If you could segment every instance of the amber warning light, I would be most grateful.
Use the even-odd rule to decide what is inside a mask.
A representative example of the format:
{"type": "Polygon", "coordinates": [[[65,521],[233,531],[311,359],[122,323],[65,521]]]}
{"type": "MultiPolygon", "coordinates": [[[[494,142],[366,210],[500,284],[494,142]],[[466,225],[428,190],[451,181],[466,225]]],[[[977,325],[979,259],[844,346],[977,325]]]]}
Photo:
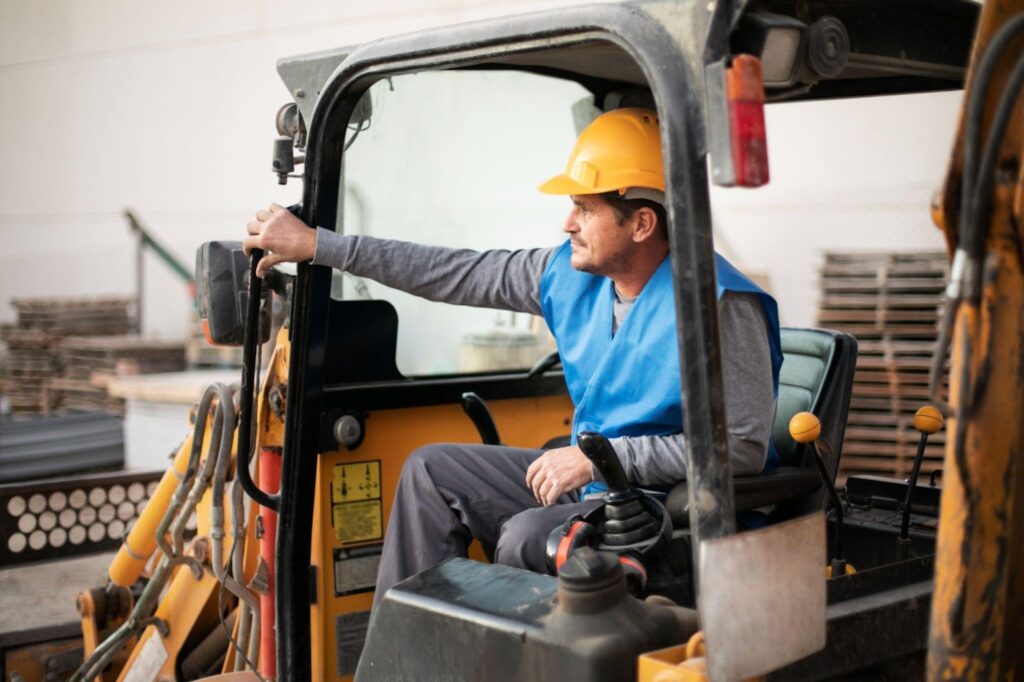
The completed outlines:
{"type": "Polygon", "coordinates": [[[726,70],[726,90],[730,128],[731,153],[735,175],[735,185],[743,187],[758,187],[769,183],[769,173],[764,112],[764,90],[760,60],[750,55],[738,55],[732,61],[732,65],[726,70]]]}

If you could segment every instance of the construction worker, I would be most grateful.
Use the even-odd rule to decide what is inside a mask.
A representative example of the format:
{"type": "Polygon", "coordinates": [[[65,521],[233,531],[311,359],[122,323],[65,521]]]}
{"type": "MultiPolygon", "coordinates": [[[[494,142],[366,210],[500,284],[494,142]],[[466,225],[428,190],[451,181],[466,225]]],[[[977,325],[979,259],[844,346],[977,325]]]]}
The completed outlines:
{"type": "MultiPolygon", "coordinates": [[[[539,186],[542,192],[570,196],[573,206],[563,227],[569,238],[557,248],[475,252],[310,229],[280,205],[259,211],[249,226],[244,249],[264,249],[259,274],[278,263],[307,261],[340,269],[434,301],[542,314],[556,340],[575,413],[571,434],[590,429],[608,436],[630,481],[642,486],[669,486],[685,478],[685,448],[673,282],[668,256],[665,186],[658,121],[654,111],[622,108],[600,115],[580,134],[564,172],[539,186]]],[[[471,538],[478,538],[500,563],[541,571],[545,569],[544,548],[548,533],[574,513],[585,513],[601,502],[585,496],[602,488],[592,465],[576,445],[544,450],[445,442],[421,448],[410,455],[403,468],[387,530],[377,583],[376,600],[393,584],[453,556],[464,556],[471,538]]],[[[735,474],[756,474],[769,467],[769,442],[781,355],[775,300],[719,257],[716,263],[730,453],[735,474]]]]}

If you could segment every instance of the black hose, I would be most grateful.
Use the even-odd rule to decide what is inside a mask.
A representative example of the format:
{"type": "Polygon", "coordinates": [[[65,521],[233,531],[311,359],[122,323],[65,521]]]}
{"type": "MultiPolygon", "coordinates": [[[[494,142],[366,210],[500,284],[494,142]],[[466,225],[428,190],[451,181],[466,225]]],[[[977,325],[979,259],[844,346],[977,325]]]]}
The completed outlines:
{"type": "Polygon", "coordinates": [[[275,511],[279,509],[279,495],[269,495],[259,488],[252,479],[249,469],[250,455],[252,450],[254,383],[256,353],[259,340],[261,291],[262,280],[256,275],[257,266],[263,255],[263,250],[253,249],[250,253],[249,287],[244,330],[242,377],[239,398],[238,446],[236,460],[237,475],[245,492],[260,505],[275,511]]]}
{"type": "Polygon", "coordinates": [[[983,226],[987,226],[992,204],[992,189],[999,153],[1005,139],[1006,133],[1024,81],[1024,57],[1020,57],[1016,63],[998,103],[990,125],[988,138],[983,153],[978,177],[974,187],[972,211],[972,222],[977,243],[967,247],[973,251],[982,254],[987,233],[983,226]]]}
{"type": "MultiPolygon", "coordinates": [[[[985,102],[990,83],[999,59],[1009,43],[1024,26],[1024,14],[1019,14],[1006,23],[995,35],[989,43],[979,63],[968,102],[964,139],[964,153],[961,192],[960,221],[959,227],[960,243],[964,248],[977,249],[976,240],[971,233],[976,227],[970,224],[973,213],[973,199],[975,195],[978,155],[985,102]]],[[[968,250],[968,256],[975,260],[980,259],[981,255],[977,250],[968,250]]]]}

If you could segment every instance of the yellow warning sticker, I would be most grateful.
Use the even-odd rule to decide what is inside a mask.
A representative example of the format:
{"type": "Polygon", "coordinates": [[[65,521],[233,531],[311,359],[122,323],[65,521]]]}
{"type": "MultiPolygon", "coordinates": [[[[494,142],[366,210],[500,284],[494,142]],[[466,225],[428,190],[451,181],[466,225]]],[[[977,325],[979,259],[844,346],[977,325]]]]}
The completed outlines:
{"type": "Polygon", "coordinates": [[[333,505],[333,524],[338,542],[344,544],[380,539],[383,535],[382,512],[380,499],[367,501],[351,502],[333,505]]]}
{"type": "Polygon", "coordinates": [[[381,466],[379,460],[361,462],[338,464],[334,466],[332,480],[332,502],[336,504],[341,503],[381,498],[381,466]]]}

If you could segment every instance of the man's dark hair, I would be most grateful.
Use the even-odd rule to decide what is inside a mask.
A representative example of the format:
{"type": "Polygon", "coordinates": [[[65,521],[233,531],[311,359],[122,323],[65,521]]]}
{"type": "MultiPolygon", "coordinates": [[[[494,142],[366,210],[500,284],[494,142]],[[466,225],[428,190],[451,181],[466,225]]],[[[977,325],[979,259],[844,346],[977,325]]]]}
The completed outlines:
{"type": "Polygon", "coordinates": [[[611,206],[615,214],[617,223],[620,225],[630,218],[641,208],[650,208],[656,215],[658,227],[658,235],[663,239],[668,240],[667,211],[660,203],[645,199],[626,199],[617,190],[598,195],[611,206]]]}

